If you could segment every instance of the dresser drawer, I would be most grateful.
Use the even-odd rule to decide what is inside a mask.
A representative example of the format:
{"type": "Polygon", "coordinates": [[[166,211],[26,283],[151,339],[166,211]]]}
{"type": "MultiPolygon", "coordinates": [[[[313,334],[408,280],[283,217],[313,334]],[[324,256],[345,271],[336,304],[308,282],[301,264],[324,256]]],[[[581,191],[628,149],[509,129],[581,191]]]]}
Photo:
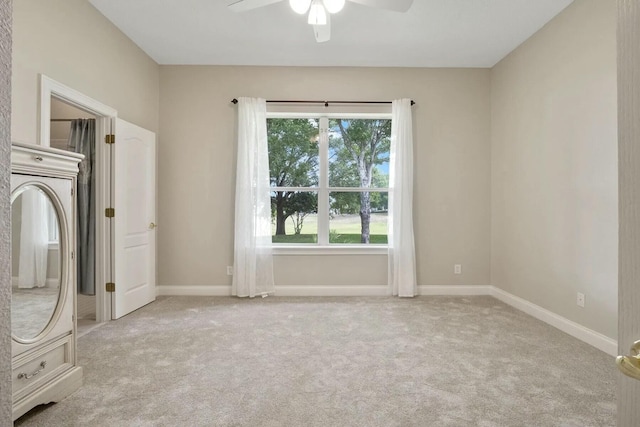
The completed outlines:
{"type": "Polygon", "coordinates": [[[12,375],[13,397],[14,402],[18,400],[36,388],[69,369],[73,366],[71,358],[72,337],[68,336],[54,341],[18,357],[14,358],[12,365],[12,375]]]}

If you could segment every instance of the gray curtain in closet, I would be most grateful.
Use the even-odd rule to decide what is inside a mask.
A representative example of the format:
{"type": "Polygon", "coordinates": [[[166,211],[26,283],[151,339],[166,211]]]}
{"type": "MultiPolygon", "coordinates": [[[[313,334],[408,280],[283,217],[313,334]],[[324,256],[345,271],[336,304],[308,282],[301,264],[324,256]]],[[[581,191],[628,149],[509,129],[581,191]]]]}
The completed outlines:
{"type": "Polygon", "coordinates": [[[95,244],[96,194],[94,173],[95,167],[95,119],[77,119],[71,121],[71,130],[68,142],[68,150],[79,153],[85,156],[79,166],[77,197],[78,224],[77,229],[77,274],[78,292],[87,295],[95,295],[95,244]]]}

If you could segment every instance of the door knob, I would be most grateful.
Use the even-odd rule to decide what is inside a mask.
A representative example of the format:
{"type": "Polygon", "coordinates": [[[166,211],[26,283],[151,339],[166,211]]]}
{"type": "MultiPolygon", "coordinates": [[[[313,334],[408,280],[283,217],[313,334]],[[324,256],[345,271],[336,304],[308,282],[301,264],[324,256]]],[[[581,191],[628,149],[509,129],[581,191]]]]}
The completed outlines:
{"type": "Polygon", "coordinates": [[[618,356],[616,359],[616,363],[619,370],[626,375],[633,378],[640,380],[640,341],[636,341],[631,347],[631,351],[632,355],[628,356],[618,356]]]}
{"type": "Polygon", "coordinates": [[[156,228],[157,226],[158,225],[153,222],[151,222],[149,226],[149,229],[152,230],[156,228]]]}

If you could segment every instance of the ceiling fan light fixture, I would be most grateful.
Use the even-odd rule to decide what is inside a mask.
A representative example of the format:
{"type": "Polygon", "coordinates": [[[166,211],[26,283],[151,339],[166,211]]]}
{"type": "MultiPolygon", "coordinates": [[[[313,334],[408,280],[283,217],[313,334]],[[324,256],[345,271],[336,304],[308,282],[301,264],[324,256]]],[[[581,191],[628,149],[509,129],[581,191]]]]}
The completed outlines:
{"type": "Polygon", "coordinates": [[[311,5],[309,14],[308,19],[308,23],[312,25],[327,25],[327,16],[326,11],[321,1],[322,0],[313,0],[311,5]]]}
{"type": "Polygon", "coordinates": [[[308,11],[311,4],[311,0],[289,0],[290,7],[291,7],[293,11],[299,14],[304,14],[308,11]]]}
{"type": "Polygon", "coordinates": [[[323,3],[325,8],[329,13],[334,14],[340,12],[343,8],[345,4],[345,0],[323,0],[323,3]]]}

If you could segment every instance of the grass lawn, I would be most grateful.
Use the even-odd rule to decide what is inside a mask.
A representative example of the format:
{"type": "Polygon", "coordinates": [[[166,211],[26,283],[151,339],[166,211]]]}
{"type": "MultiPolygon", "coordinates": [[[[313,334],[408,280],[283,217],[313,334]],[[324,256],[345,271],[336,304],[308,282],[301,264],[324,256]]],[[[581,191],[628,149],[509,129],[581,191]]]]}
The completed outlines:
{"type": "MultiPolygon", "coordinates": [[[[361,240],[361,225],[359,215],[337,215],[330,219],[330,234],[329,239],[330,243],[339,244],[359,244],[361,240]]],[[[300,234],[295,235],[293,223],[289,217],[286,223],[286,235],[272,235],[272,243],[317,243],[317,215],[310,215],[305,218],[302,229],[300,234]]],[[[387,244],[387,213],[372,213],[370,225],[370,244],[387,244]]],[[[275,233],[275,224],[272,229],[272,233],[275,233]]]]}

